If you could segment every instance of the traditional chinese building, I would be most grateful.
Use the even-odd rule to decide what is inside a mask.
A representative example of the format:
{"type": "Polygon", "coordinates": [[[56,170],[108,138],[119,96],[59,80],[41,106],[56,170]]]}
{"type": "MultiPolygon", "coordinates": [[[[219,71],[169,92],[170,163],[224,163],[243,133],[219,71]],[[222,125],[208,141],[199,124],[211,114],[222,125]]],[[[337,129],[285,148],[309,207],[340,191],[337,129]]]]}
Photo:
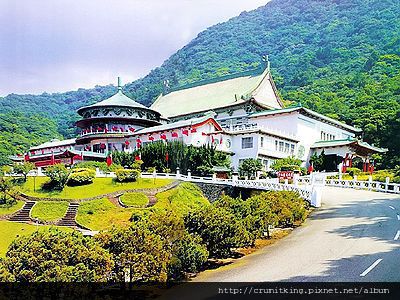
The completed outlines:
{"type": "Polygon", "coordinates": [[[304,166],[308,166],[312,154],[323,152],[331,158],[332,164],[329,168],[336,171],[340,164],[344,169],[351,166],[353,157],[361,157],[364,163],[364,168],[368,170],[371,154],[386,151],[361,141],[361,130],[300,106],[284,108],[270,73],[269,61],[260,73],[246,73],[232,75],[205,82],[200,82],[169,91],[160,96],[149,109],[124,94],[119,80],[117,94],[98,103],[80,108],[77,112],[83,118],[76,123],[80,131],[79,136],[75,139],[63,141],[54,141],[31,148],[26,159],[32,161],[40,167],[59,162],[72,164],[82,160],[105,160],[108,153],[115,151],[131,152],[150,143],[157,141],[180,140],[188,145],[200,146],[211,143],[218,150],[231,154],[232,168],[236,170],[245,158],[259,158],[267,171],[276,159],[293,156],[302,160],[304,166]]]}

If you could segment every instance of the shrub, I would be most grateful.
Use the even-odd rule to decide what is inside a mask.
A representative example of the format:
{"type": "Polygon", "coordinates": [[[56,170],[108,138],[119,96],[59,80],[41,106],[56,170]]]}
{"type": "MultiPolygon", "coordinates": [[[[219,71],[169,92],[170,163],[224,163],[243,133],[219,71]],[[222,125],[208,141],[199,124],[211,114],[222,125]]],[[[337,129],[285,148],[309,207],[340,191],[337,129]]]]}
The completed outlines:
{"type": "Polygon", "coordinates": [[[135,181],[139,178],[140,174],[141,173],[137,170],[127,169],[119,169],[115,171],[116,176],[116,180],[119,182],[131,182],[135,181]]]}
{"type": "Polygon", "coordinates": [[[258,159],[250,158],[249,159],[245,159],[240,165],[239,168],[239,172],[240,176],[246,176],[249,178],[255,178],[256,172],[262,170],[262,164],[258,159]]]}
{"type": "Polygon", "coordinates": [[[276,171],[287,170],[299,170],[302,162],[300,159],[296,159],[295,157],[286,157],[288,158],[279,159],[275,160],[273,164],[271,166],[272,169],[276,171]]]}
{"type": "Polygon", "coordinates": [[[176,242],[173,248],[173,255],[171,260],[168,266],[168,277],[171,279],[180,279],[184,273],[193,273],[199,271],[202,265],[207,261],[208,257],[208,252],[206,246],[202,244],[202,240],[198,237],[195,237],[191,235],[186,233],[181,239],[176,242]]]}
{"type": "Polygon", "coordinates": [[[146,167],[146,172],[149,173],[157,172],[156,171],[156,167],[148,167],[147,169],[146,167]]]}
{"type": "Polygon", "coordinates": [[[96,174],[94,170],[93,169],[85,168],[80,168],[78,169],[73,169],[70,175],[69,176],[67,184],[70,186],[74,186],[85,185],[93,183],[96,174]]]}
{"type": "Polygon", "coordinates": [[[186,228],[189,233],[197,235],[201,237],[207,248],[211,257],[222,258],[230,256],[232,253],[233,248],[241,247],[246,245],[248,240],[247,238],[248,234],[243,226],[230,211],[212,206],[208,206],[189,212],[184,219],[186,228]]]}
{"type": "Polygon", "coordinates": [[[57,165],[50,166],[46,168],[45,173],[50,179],[51,180],[49,186],[51,188],[59,189],[62,190],[68,179],[70,172],[63,164],[55,164],[57,165]]]}
{"type": "Polygon", "coordinates": [[[354,177],[355,174],[356,176],[360,174],[361,172],[361,170],[357,168],[353,167],[351,168],[347,168],[346,173],[347,173],[351,176],[354,177]]]}

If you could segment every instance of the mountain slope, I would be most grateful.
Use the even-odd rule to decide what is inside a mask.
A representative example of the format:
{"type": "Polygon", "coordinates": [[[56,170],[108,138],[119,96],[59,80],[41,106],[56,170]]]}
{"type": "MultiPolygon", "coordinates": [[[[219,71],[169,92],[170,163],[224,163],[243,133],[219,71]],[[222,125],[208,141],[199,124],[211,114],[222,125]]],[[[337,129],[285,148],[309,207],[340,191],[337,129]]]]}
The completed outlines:
{"type": "MultiPolygon", "coordinates": [[[[390,149],[389,157],[392,165],[398,161],[399,153],[389,136],[392,128],[396,126],[400,107],[399,91],[400,5],[398,0],[273,0],[265,6],[250,12],[246,12],[226,22],[214,26],[201,33],[186,46],[173,55],[160,67],[152,71],[145,77],[125,86],[125,91],[142,103],[148,105],[164,90],[162,82],[167,79],[172,87],[255,68],[260,64],[262,55],[269,54],[275,79],[285,100],[300,101],[304,105],[323,113],[361,127],[366,130],[366,140],[390,149]]],[[[57,122],[61,135],[70,136],[74,134],[73,122],[77,116],[73,113],[77,107],[92,103],[113,93],[114,87],[108,86],[66,93],[34,96],[30,95],[10,95],[0,100],[0,111],[6,113],[12,110],[26,111],[27,106],[31,112],[43,114],[57,122]]]]}

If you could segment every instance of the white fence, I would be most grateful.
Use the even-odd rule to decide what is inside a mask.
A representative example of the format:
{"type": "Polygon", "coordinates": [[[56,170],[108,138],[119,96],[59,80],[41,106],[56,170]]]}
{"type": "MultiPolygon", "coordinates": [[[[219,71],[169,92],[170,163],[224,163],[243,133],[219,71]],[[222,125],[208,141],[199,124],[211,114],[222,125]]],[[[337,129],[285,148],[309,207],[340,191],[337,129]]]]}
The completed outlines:
{"type": "Polygon", "coordinates": [[[278,179],[269,179],[247,180],[241,180],[234,176],[232,179],[220,179],[215,176],[211,177],[207,177],[191,176],[191,174],[185,175],[181,174],[153,173],[142,173],[141,178],[157,178],[174,179],[191,182],[226,185],[245,188],[262,190],[279,191],[291,191],[298,192],[301,197],[306,200],[309,201],[312,206],[319,207],[321,206],[321,188],[316,185],[303,185],[283,184],[279,183],[278,179]]]}
{"type": "Polygon", "coordinates": [[[334,179],[328,179],[321,174],[321,176],[311,176],[301,177],[296,181],[300,185],[312,185],[317,184],[345,188],[361,189],[366,190],[381,192],[390,193],[400,194],[400,184],[390,182],[388,177],[385,182],[373,181],[371,176],[368,181],[361,181],[356,178],[352,180],[334,179]]]}

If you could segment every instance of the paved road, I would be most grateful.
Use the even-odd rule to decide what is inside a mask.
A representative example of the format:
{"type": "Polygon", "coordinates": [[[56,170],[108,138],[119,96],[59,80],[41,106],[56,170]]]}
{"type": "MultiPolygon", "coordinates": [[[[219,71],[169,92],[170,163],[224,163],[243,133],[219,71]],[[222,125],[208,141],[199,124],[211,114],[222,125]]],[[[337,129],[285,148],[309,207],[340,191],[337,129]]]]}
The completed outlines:
{"type": "Polygon", "coordinates": [[[294,230],[290,235],[273,245],[241,259],[231,265],[220,268],[216,270],[203,272],[194,281],[234,282],[273,281],[400,281],[400,197],[381,193],[337,188],[325,188],[323,195],[323,206],[314,212],[303,226],[294,230]]]}

